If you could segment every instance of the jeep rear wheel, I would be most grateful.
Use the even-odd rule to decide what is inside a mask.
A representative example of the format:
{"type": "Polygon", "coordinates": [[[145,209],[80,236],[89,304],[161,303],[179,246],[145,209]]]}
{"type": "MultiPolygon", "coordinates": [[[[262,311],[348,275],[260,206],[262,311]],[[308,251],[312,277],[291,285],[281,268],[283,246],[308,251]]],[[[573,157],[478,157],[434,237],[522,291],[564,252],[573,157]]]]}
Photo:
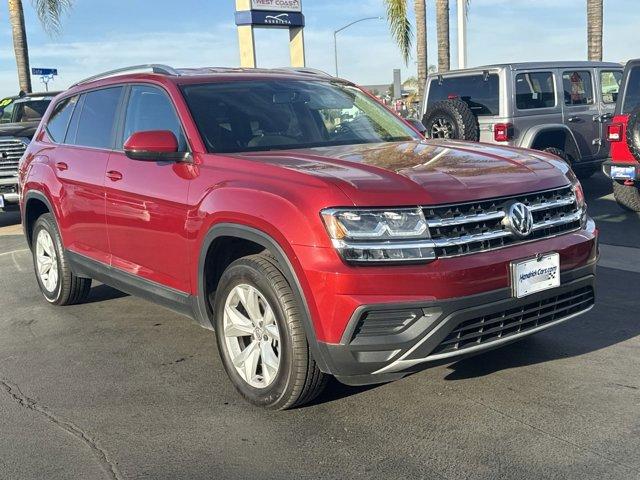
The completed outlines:
{"type": "Polygon", "coordinates": [[[218,349],[225,369],[235,387],[243,397],[253,404],[271,409],[282,410],[311,402],[323,389],[328,378],[320,371],[311,354],[302,324],[299,306],[288,283],[272,258],[264,253],[241,258],[232,263],[224,272],[217,288],[214,305],[215,325],[218,349]]]}
{"type": "Polygon", "coordinates": [[[640,212],[640,191],[637,185],[625,185],[614,180],[613,185],[613,190],[614,196],[618,204],[624,209],[636,212],[640,212]]]}
{"type": "Polygon", "coordinates": [[[477,120],[475,116],[467,104],[460,100],[446,100],[436,102],[427,109],[422,122],[426,129],[425,135],[429,138],[458,139],[462,140],[479,141],[479,128],[477,120]]]}
{"type": "Polygon", "coordinates": [[[33,239],[32,251],[36,276],[41,292],[48,302],[57,305],[69,305],[81,303],[88,297],[91,285],[91,279],[78,277],[71,271],[54,218],[50,213],[42,215],[36,220],[31,238],[33,239]]]}

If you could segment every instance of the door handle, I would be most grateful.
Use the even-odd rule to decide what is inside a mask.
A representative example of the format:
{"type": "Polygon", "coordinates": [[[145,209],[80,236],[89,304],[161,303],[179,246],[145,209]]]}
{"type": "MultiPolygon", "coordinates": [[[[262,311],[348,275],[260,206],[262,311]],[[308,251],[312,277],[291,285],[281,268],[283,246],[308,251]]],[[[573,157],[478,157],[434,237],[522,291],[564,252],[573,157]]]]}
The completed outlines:
{"type": "Polygon", "coordinates": [[[68,170],[68,164],[64,162],[57,162],[56,164],[56,168],[60,171],[64,171],[68,170]]]}
{"type": "Polygon", "coordinates": [[[106,175],[109,179],[113,181],[117,181],[122,180],[123,176],[121,172],[111,170],[113,171],[107,171],[106,175]]]}
{"type": "Polygon", "coordinates": [[[576,116],[572,117],[570,117],[568,118],[568,122],[575,123],[575,122],[579,122],[581,120],[580,117],[576,116]]]}

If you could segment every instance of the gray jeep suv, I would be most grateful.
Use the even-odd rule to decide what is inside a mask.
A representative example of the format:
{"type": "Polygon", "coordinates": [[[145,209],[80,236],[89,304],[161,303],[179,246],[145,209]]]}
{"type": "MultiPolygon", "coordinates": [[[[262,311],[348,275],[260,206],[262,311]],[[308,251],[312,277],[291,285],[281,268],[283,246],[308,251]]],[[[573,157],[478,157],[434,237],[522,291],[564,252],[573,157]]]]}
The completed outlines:
{"type": "Polygon", "coordinates": [[[557,155],[570,163],[578,175],[584,178],[593,174],[608,156],[609,148],[606,141],[607,125],[613,114],[622,73],[622,65],[615,63],[575,61],[499,64],[429,75],[425,91],[422,122],[426,128],[426,135],[431,138],[453,138],[544,150],[557,155]]]}

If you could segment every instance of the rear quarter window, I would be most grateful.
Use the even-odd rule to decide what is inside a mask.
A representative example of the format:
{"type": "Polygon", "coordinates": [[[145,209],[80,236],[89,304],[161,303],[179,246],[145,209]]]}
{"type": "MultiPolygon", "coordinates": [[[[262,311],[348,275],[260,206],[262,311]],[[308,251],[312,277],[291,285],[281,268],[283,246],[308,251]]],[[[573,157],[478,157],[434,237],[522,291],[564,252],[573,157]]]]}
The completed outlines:
{"type": "Polygon", "coordinates": [[[459,99],[467,103],[476,116],[499,115],[499,78],[497,74],[479,74],[456,77],[445,77],[440,80],[437,78],[432,79],[429,89],[427,104],[430,105],[438,101],[453,99],[459,99]]]}

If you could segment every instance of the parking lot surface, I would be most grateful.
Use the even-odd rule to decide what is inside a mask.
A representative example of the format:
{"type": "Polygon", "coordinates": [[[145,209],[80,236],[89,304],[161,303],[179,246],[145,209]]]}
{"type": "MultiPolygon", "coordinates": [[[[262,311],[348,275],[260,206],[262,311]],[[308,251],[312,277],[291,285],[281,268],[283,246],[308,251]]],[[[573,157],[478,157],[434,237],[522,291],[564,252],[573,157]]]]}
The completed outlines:
{"type": "Polygon", "coordinates": [[[227,380],[216,350],[214,335],[175,313],[101,285],[94,285],[89,303],[65,308],[50,307],[39,295],[29,254],[15,213],[0,214],[0,479],[82,478],[93,479],[330,478],[536,478],[640,479],[640,216],[620,210],[612,199],[609,181],[599,176],[584,182],[591,213],[601,230],[602,254],[598,276],[597,305],[590,313],[512,345],[449,365],[427,369],[397,382],[368,388],[352,388],[335,383],[311,406],[287,412],[265,412],[243,402],[227,380]]]}

